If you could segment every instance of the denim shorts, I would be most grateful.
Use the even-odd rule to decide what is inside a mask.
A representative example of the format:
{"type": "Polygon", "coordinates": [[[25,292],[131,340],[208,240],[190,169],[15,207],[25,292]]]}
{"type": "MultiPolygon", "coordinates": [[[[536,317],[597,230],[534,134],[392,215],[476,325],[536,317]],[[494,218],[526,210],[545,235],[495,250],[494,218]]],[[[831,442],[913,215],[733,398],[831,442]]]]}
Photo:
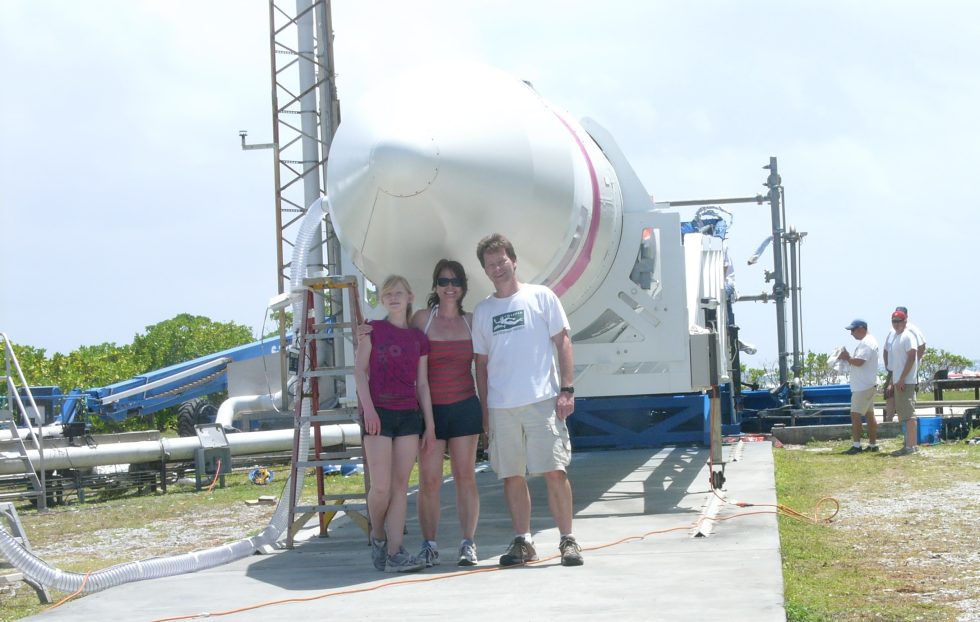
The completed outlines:
{"type": "Polygon", "coordinates": [[[439,405],[433,404],[433,410],[435,433],[436,438],[440,440],[447,440],[454,438],[481,434],[483,430],[482,410],[479,399],[474,395],[464,400],[450,404],[439,405]]]}
{"type": "Polygon", "coordinates": [[[376,407],[381,423],[380,436],[395,438],[403,436],[421,436],[423,429],[423,420],[420,410],[395,410],[378,407],[376,407]]]}

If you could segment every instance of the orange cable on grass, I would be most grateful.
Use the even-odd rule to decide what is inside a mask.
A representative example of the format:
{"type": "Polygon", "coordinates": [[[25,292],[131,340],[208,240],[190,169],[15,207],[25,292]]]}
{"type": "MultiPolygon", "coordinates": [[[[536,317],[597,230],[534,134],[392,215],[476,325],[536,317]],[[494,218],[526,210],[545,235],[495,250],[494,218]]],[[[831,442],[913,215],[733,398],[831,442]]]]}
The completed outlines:
{"type": "Polygon", "coordinates": [[[207,490],[207,493],[211,493],[220,475],[222,463],[220,457],[217,461],[216,470],[214,477],[207,490]]]}

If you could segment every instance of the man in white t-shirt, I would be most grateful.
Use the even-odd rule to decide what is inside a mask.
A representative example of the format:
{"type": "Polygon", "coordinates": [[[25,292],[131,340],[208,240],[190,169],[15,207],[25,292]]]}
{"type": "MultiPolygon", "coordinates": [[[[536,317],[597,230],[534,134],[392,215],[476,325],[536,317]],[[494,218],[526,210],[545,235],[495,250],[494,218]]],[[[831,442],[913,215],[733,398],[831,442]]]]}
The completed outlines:
{"type": "Polygon", "coordinates": [[[496,292],[479,303],[474,310],[472,333],[476,365],[476,384],[484,414],[484,428],[488,435],[491,465],[504,484],[505,498],[516,536],[499,562],[501,566],[519,566],[538,559],[530,531],[531,501],[526,479],[528,475],[543,475],[547,486],[549,506],[560,533],[561,564],[565,566],[583,565],[581,550],[572,533],[572,490],[566,471],[572,454],[565,420],[574,411],[573,356],[568,321],[558,297],[547,287],[519,282],[516,275],[516,254],[510,241],[498,233],[480,240],[476,254],[496,292]]]}
{"type": "Polygon", "coordinates": [[[840,358],[850,364],[851,411],[852,431],[852,447],[843,453],[851,455],[862,452],[861,441],[862,425],[861,420],[863,415],[867,423],[869,443],[865,451],[877,452],[877,424],[874,412],[874,401],[877,379],[879,352],[879,346],[876,340],[868,331],[867,322],[861,319],[855,319],[846,328],[858,342],[852,355],[845,348],[840,358]]]}
{"type": "Polygon", "coordinates": [[[891,455],[902,456],[916,451],[917,429],[915,414],[915,401],[917,386],[918,343],[907,329],[907,314],[897,309],[892,315],[891,320],[895,335],[888,347],[888,379],[886,385],[886,390],[890,389],[894,396],[898,420],[906,425],[904,447],[891,455]]]}
{"type": "MultiPolygon", "coordinates": [[[[921,330],[913,323],[906,321],[906,331],[917,341],[917,361],[921,361],[923,355],[926,349],[926,343],[924,335],[921,330]]],[[[895,398],[893,392],[886,387],[885,394],[886,403],[884,412],[883,421],[891,421],[895,414],[896,410],[895,398]]],[[[889,367],[889,351],[891,343],[895,336],[895,331],[891,330],[886,336],[882,351],[884,365],[886,369],[889,367]]],[[[908,318],[908,311],[906,307],[902,306],[898,306],[895,310],[904,313],[908,318]]]]}

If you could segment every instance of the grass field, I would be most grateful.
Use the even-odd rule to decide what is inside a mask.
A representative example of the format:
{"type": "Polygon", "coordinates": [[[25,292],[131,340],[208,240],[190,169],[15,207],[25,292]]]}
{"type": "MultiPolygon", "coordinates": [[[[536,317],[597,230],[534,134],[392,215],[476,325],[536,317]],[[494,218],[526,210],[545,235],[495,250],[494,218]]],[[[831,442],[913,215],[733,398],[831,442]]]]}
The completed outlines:
{"type": "MultiPolygon", "coordinates": [[[[817,508],[820,500],[830,496],[840,503],[840,511],[829,525],[818,525],[780,517],[779,524],[783,563],[787,617],[792,622],[887,620],[892,621],[980,621],[980,445],[949,444],[921,447],[918,454],[894,459],[886,451],[900,447],[899,439],[884,442],[882,452],[848,456],[841,453],[850,443],[811,443],[804,447],[774,448],[778,502],[799,510],[817,508]]],[[[827,511],[833,503],[825,502],[820,507],[827,511]]]]}

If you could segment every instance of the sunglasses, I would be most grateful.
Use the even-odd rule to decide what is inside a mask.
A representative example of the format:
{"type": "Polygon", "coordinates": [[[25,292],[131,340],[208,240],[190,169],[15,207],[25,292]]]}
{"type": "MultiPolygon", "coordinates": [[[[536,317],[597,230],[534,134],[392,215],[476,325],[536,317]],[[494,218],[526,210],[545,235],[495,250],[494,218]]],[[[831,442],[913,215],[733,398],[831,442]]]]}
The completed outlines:
{"type": "Polygon", "coordinates": [[[891,323],[895,324],[899,324],[905,322],[905,320],[898,319],[895,319],[891,320],[891,323]]]}
{"type": "Polygon", "coordinates": [[[462,287],[463,283],[462,279],[454,277],[452,278],[442,277],[438,277],[436,280],[437,285],[443,287],[449,286],[451,285],[455,287],[462,287]]]}

